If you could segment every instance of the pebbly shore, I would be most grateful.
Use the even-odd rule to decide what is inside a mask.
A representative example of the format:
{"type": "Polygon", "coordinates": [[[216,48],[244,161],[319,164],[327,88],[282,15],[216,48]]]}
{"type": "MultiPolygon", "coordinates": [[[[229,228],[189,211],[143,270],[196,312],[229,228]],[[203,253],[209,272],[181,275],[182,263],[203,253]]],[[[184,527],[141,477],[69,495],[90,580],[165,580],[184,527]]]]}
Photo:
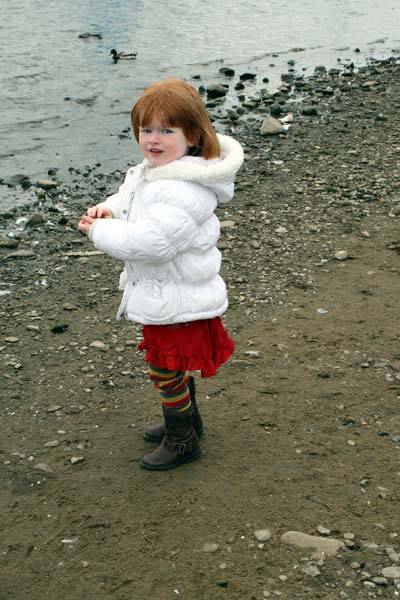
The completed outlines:
{"type": "Polygon", "coordinates": [[[400,448],[400,334],[398,324],[400,249],[399,136],[400,64],[392,58],[355,70],[350,64],[339,70],[317,68],[312,78],[295,75],[290,64],[279,91],[269,95],[250,75],[221,73],[221,82],[238,96],[226,109],[223,90],[217,99],[203,90],[213,120],[242,142],[247,157],[238,177],[234,202],[219,209],[224,274],[231,304],[225,320],[237,344],[236,355],[216,379],[198,382],[200,405],[206,421],[202,461],[161,476],[142,472],[136,463],[146,447],[141,435],[147,421],[158,418],[159,407],[151,389],[141,356],[135,350],[141,328],[113,320],[120,299],[117,284],[120,265],[97,252],[75,226],[85,208],[117,190],[126,166],[108,175],[99,165],[71,168],[69,181],[61,181],[52,170],[44,181],[8,181],[8,185],[26,185],[31,200],[0,214],[0,293],[1,451],[3,491],[1,559],[3,576],[2,592],[8,599],[71,598],[158,598],[219,599],[391,598],[400,591],[400,532],[398,514],[398,460],[400,448]]]}

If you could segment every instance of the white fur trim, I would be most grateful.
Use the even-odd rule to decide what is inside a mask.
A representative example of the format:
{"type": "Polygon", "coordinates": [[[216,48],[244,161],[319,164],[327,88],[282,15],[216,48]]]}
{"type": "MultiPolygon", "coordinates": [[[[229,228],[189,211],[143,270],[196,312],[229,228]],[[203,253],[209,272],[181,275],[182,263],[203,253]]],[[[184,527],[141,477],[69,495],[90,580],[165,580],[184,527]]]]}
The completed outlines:
{"type": "Polygon", "coordinates": [[[194,162],[181,160],[177,160],[162,166],[149,169],[145,176],[146,181],[153,181],[161,179],[171,179],[196,182],[204,184],[224,181],[232,179],[242,164],[244,159],[244,154],[241,145],[231,137],[225,135],[217,134],[218,139],[221,149],[221,158],[215,161],[208,161],[204,159],[198,159],[194,162]]]}

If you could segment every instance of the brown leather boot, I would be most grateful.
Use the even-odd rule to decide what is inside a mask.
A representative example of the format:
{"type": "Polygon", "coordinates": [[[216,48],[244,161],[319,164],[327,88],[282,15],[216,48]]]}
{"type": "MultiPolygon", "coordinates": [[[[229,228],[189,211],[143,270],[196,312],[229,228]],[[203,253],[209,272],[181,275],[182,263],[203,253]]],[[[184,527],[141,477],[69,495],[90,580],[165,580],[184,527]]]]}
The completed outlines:
{"type": "MultiPolygon", "coordinates": [[[[203,422],[197,406],[196,399],[195,381],[193,376],[189,376],[188,384],[193,411],[193,426],[199,439],[203,433],[203,422]]],[[[147,427],[144,433],[144,439],[147,441],[159,443],[163,440],[165,433],[165,427],[164,422],[160,422],[147,427]]]]}
{"type": "Polygon", "coordinates": [[[174,468],[182,464],[193,461],[199,458],[201,454],[196,433],[193,427],[193,411],[190,409],[182,413],[170,412],[163,407],[165,426],[165,435],[159,447],[142,457],[139,464],[143,468],[151,470],[166,470],[174,468]]]}

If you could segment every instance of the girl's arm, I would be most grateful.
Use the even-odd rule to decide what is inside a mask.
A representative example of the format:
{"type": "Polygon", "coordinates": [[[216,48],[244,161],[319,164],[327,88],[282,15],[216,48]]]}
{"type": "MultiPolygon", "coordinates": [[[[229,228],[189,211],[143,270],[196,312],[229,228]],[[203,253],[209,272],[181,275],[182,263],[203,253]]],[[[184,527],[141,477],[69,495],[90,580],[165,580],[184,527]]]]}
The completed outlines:
{"type": "MultiPolygon", "coordinates": [[[[120,186],[118,192],[110,196],[103,202],[89,208],[86,214],[93,219],[100,218],[120,218],[121,216],[122,207],[124,194],[126,193],[127,181],[134,176],[136,171],[140,165],[130,169],[127,173],[123,182],[120,186]]],[[[78,224],[78,228],[85,233],[86,233],[78,224]]]]}
{"type": "Polygon", "coordinates": [[[198,228],[194,220],[185,210],[158,202],[150,207],[143,218],[135,222],[124,221],[117,219],[108,220],[98,219],[91,222],[86,222],[81,225],[88,231],[89,238],[93,241],[96,248],[119,260],[130,260],[146,262],[165,262],[172,259],[179,253],[191,247],[196,236],[198,228]]]}

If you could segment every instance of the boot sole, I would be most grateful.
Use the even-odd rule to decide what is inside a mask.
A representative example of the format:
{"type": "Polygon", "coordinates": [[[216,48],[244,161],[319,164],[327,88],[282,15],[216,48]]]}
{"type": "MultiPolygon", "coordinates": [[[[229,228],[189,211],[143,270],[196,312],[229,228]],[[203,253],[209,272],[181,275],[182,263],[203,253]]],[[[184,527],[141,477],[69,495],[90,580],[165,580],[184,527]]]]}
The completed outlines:
{"type": "Polygon", "coordinates": [[[141,459],[139,462],[140,467],[148,470],[159,471],[163,471],[172,469],[177,467],[183,464],[193,462],[201,457],[201,450],[196,450],[196,451],[186,456],[179,459],[174,462],[167,465],[153,465],[145,462],[141,459]]]}
{"type": "MultiPolygon", "coordinates": [[[[144,433],[143,437],[145,441],[157,443],[161,443],[162,440],[164,436],[160,437],[150,435],[152,434],[144,433]]],[[[195,429],[198,438],[199,440],[202,436],[204,431],[203,429],[199,432],[196,430],[195,429]]]]}

